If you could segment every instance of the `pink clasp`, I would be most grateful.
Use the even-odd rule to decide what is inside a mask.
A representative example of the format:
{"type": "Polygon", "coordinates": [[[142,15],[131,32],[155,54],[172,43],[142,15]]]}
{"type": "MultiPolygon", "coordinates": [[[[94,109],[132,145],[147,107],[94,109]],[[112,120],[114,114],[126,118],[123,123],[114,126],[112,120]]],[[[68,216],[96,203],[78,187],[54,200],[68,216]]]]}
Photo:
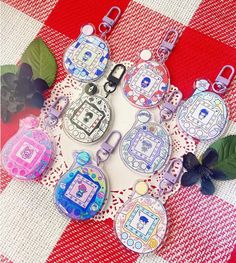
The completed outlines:
{"type": "Polygon", "coordinates": [[[179,35],[177,31],[174,29],[170,29],[166,34],[162,42],[158,51],[159,58],[161,62],[165,61],[168,58],[176,43],[179,35]]]}
{"type": "Polygon", "coordinates": [[[159,190],[160,194],[167,193],[168,193],[172,191],[175,184],[178,180],[183,168],[182,160],[180,159],[174,158],[176,159],[171,160],[168,166],[165,170],[163,175],[163,179],[161,181],[159,185],[159,190]],[[178,169],[178,172],[175,174],[173,174],[172,168],[173,170],[174,166],[178,169]]]}
{"type": "Polygon", "coordinates": [[[120,141],[122,136],[120,132],[118,131],[114,131],[110,133],[110,134],[107,138],[102,144],[100,149],[97,151],[96,156],[96,162],[98,166],[101,162],[105,162],[108,159],[110,155],[114,150],[116,148],[120,141]],[[111,144],[112,139],[113,139],[113,142],[111,144]],[[114,140],[113,138],[114,137],[114,140]]]}
{"type": "Polygon", "coordinates": [[[101,34],[102,37],[105,37],[106,34],[111,31],[111,29],[118,20],[121,14],[121,11],[119,7],[115,6],[113,6],[103,18],[101,23],[100,24],[98,29],[101,34]],[[112,18],[112,13],[115,14],[116,14],[114,18],[112,18]]]}
{"type": "Polygon", "coordinates": [[[167,121],[171,119],[173,115],[176,111],[181,102],[182,98],[182,93],[179,91],[172,91],[169,96],[166,101],[165,101],[161,107],[160,114],[161,121],[167,121]],[[176,100],[173,99],[176,98],[176,100]]]}
{"type": "Polygon", "coordinates": [[[235,70],[233,66],[229,65],[225,65],[221,70],[217,77],[216,77],[215,81],[212,86],[212,90],[217,93],[221,93],[219,94],[225,93],[228,86],[232,80],[234,75],[235,75],[235,70]],[[228,69],[231,71],[230,75],[226,78],[227,77],[223,77],[223,73],[228,69]]]}
{"type": "Polygon", "coordinates": [[[46,124],[51,127],[57,124],[59,118],[68,104],[69,102],[68,98],[65,96],[60,96],[52,105],[49,109],[48,113],[48,117],[46,119],[46,124]]]}

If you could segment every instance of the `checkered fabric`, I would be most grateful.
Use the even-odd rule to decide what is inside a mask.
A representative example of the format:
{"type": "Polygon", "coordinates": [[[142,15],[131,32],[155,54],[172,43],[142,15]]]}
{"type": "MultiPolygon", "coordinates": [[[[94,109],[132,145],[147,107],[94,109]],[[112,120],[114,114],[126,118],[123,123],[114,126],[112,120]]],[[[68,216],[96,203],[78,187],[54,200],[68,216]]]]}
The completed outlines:
{"type": "MultiPolygon", "coordinates": [[[[17,63],[26,47],[35,37],[40,36],[47,44],[55,56],[58,66],[57,83],[64,79],[66,75],[62,62],[64,50],[78,37],[82,25],[91,22],[97,27],[103,17],[112,5],[118,5],[123,11],[122,17],[107,39],[111,53],[111,59],[116,62],[129,60],[135,62],[138,54],[144,48],[148,48],[155,52],[167,30],[171,27],[177,28],[181,35],[176,47],[166,63],[171,75],[171,82],[181,90],[185,99],[193,93],[192,84],[197,77],[204,77],[214,80],[223,65],[230,64],[236,68],[236,0],[108,0],[91,0],[87,1],[77,0],[3,0],[1,4],[1,64],[13,64],[17,63]]],[[[167,201],[166,207],[169,221],[166,239],[159,251],[146,255],[139,255],[126,249],[116,238],[112,220],[78,222],[62,217],[54,207],[52,193],[38,182],[21,182],[14,180],[1,169],[0,206],[0,262],[13,263],[126,263],[134,262],[143,263],[217,263],[236,262],[236,253],[234,249],[236,241],[236,184],[232,182],[224,182],[224,191],[217,195],[203,197],[197,186],[182,189],[167,201]]],[[[3,145],[18,129],[18,120],[31,113],[38,115],[40,111],[33,109],[27,109],[15,116],[10,124],[2,124],[1,144],[3,145]]],[[[230,127],[235,127],[236,117],[236,77],[224,97],[230,112],[230,127]]]]}

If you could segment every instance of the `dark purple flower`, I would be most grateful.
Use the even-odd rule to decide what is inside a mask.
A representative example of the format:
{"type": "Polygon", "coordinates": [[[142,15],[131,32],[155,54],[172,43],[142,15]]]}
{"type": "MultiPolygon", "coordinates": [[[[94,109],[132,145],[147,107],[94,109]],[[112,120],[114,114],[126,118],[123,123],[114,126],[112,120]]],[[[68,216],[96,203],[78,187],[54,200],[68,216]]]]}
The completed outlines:
{"type": "Polygon", "coordinates": [[[190,152],[183,156],[183,164],[184,168],[188,171],[182,175],[181,181],[181,185],[187,187],[191,186],[195,184],[200,180],[201,182],[201,186],[200,191],[205,195],[211,195],[215,192],[215,187],[212,181],[212,179],[219,180],[226,180],[226,176],[222,171],[215,169],[213,169],[213,167],[216,163],[218,160],[218,154],[216,150],[212,148],[208,148],[202,157],[202,162],[200,163],[196,156],[192,153],[190,153],[190,152]]]}
{"type": "Polygon", "coordinates": [[[42,108],[44,102],[44,98],[42,94],[44,91],[48,89],[48,84],[43,79],[39,78],[33,80],[33,73],[32,68],[29,64],[23,63],[19,66],[19,70],[17,74],[11,73],[6,73],[1,76],[1,115],[3,122],[8,122],[10,119],[10,115],[17,112],[21,111],[26,104],[32,107],[42,108]]]}

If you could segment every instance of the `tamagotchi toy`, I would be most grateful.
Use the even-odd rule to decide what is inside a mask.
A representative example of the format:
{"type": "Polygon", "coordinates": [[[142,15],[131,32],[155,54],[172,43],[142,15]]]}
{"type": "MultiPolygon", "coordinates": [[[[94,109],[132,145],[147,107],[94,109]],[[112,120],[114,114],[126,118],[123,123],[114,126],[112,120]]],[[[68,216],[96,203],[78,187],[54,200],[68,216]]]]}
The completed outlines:
{"type": "Polygon", "coordinates": [[[220,136],[223,132],[226,126],[228,118],[227,108],[225,103],[223,99],[218,95],[226,92],[227,87],[230,83],[234,75],[235,70],[232,66],[227,65],[222,68],[214,83],[212,85],[208,80],[202,79],[196,80],[194,87],[196,89],[193,95],[181,105],[177,113],[178,124],[183,131],[192,137],[204,141],[214,139],[220,136]],[[231,71],[229,78],[224,77],[225,71],[231,71]],[[211,87],[212,91],[206,91],[210,89],[211,87]]]}
{"type": "Polygon", "coordinates": [[[146,110],[140,110],[136,115],[136,119],[134,124],[130,130],[126,133],[122,140],[120,147],[120,154],[122,160],[128,168],[136,172],[144,174],[152,174],[156,171],[160,170],[164,167],[168,160],[170,155],[171,149],[171,139],[167,131],[161,125],[154,121],[150,121],[152,117],[150,112],[146,110]]]}
{"type": "Polygon", "coordinates": [[[164,63],[170,54],[173,49],[178,37],[178,33],[175,29],[170,29],[167,33],[158,51],[159,61],[151,60],[152,54],[150,50],[143,50],[140,54],[140,58],[139,62],[128,70],[127,71],[124,77],[123,88],[123,93],[126,99],[134,106],[142,109],[146,109],[156,107],[160,102],[169,89],[170,83],[170,79],[168,69],[164,63]]]}
{"type": "Polygon", "coordinates": [[[101,149],[97,150],[95,161],[93,161],[89,153],[85,151],[75,152],[74,157],[75,161],[69,171],[65,173],[59,181],[55,189],[55,193],[54,197],[56,206],[61,213],[73,219],[80,220],[86,220],[91,218],[101,211],[106,199],[108,191],[108,182],[104,172],[99,166],[101,162],[105,162],[116,147],[120,141],[121,135],[118,131],[114,131],[109,136],[106,141],[102,144],[101,149]],[[116,137],[116,141],[115,145],[111,145],[109,142],[114,135],[116,137]]]}
{"type": "Polygon", "coordinates": [[[108,76],[103,88],[106,94],[103,96],[101,90],[99,95],[97,86],[93,83],[88,83],[85,87],[83,94],[76,101],[72,102],[65,114],[63,121],[64,130],[68,136],[77,141],[83,143],[94,143],[100,140],[105,134],[109,129],[111,125],[112,117],[112,110],[109,102],[107,98],[110,94],[114,92],[122,77],[125,71],[125,66],[121,64],[117,64],[112,70],[108,76]],[[120,72],[119,76],[117,76],[116,71],[120,72]]]}
{"type": "MultiPolygon", "coordinates": [[[[167,229],[167,214],[161,199],[152,197],[148,192],[149,188],[147,183],[140,181],[136,183],[133,195],[128,200],[121,208],[118,212],[114,221],[115,223],[115,231],[118,238],[126,248],[138,253],[148,253],[153,251],[160,247],[166,235],[167,229]]],[[[166,172],[159,186],[157,195],[160,197],[164,194],[167,188],[163,188],[164,184],[166,183],[171,191],[174,185],[177,181],[182,170],[182,161],[177,159],[172,161],[171,165],[175,165],[179,164],[179,171],[176,177],[170,171],[166,172]]]]}
{"type": "Polygon", "coordinates": [[[18,131],[12,138],[7,141],[2,150],[2,164],[4,169],[11,175],[16,178],[24,180],[31,180],[36,179],[42,175],[42,174],[48,166],[52,158],[53,148],[51,140],[48,134],[43,130],[39,126],[39,119],[34,116],[30,116],[20,121],[20,127],[18,131]]]}
{"type": "Polygon", "coordinates": [[[110,55],[108,46],[105,40],[106,34],[110,32],[112,28],[119,18],[121,13],[120,7],[113,6],[109,11],[103,19],[99,26],[100,37],[94,34],[95,29],[92,24],[88,24],[82,27],[80,35],[76,41],[72,43],[66,51],[64,55],[63,62],[66,70],[70,75],[77,80],[84,82],[88,82],[93,81],[99,78],[103,75],[109,59],[110,55]],[[115,18],[110,18],[114,15],[115,13],[115,18]]]}

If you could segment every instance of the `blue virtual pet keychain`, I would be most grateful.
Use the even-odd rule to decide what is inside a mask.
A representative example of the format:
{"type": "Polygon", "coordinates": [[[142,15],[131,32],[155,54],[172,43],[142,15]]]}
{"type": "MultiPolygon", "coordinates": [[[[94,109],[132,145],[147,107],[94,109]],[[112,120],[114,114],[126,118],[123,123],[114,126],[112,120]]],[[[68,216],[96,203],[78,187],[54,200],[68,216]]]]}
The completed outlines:
{"type": "Polygon", "coordinates": [[[97,150],[95,161],[92,158],[88,152],[84,151],[75,152],[74,157],[74,162],[69,171],[65,173],[59,181],[55,189],[55,203],[59,211],[72,219],[85,220],[92,218],[102,209],[106,199],[108,191],[108,183],[104,172],[100,167],[101,163],[106,161],[118,145],[122,135],[117,131],[113,131],[103,143],[98,151],[97,150]],[[111,146],[111,140],[113,143],[111,146]]]}
{"type": "Polygon", "coordinates": [[[222,94],[226,92],[226,90],[232,79],[235,71],[233,67],[229,65],[225,65],[221,70],[213,84],[207,80],[201,79],[196,80],[194,87],[196,89],[193,95],[187,100],[183,104],[178,110],[177,115],[178,123],[181,129],[189,135],[199,140],[205,141],[217,138],[222,134],[226,126],[228,119],[227,107],[224,101],[218,94],[222,94]],[[223,76],[226,72],[224,71],[230,71],[230,74],[227,78],[223,76]],[[212,91],[208,91],[211,87],[212,91]]]}
{"type": "Polygon", "coordinates": [[[100,36],[94,35],[95,29],[92,24],[88,24],[82,27],[80,35],[77,40],[70,45],[67,49],[64,55],[63,61],[66,71],[70,74],[76,79],[80,81],[87,82],[93,81],[99,78],[104,74],[106,66],[110,56],[109,48],[105,40],[106,36],[110,31],[119,18],[121,14],[121,9],[115,6],[114,5],[104,17],[99,27],[100,36]],[[110,18],[115,14],[115,18],[110,18]]]}

